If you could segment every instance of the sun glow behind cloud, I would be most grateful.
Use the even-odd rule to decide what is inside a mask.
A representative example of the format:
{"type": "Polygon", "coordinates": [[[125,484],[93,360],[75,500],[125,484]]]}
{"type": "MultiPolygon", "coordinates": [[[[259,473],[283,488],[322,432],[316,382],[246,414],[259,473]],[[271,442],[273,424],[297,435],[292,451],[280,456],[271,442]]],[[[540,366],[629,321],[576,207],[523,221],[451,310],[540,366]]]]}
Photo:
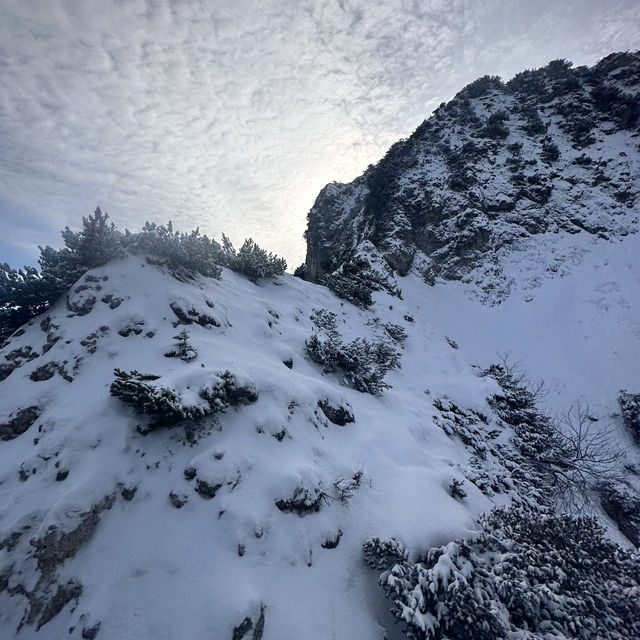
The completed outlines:
{"type": "Polygon", "coordinates": [[[562,56],[578,64],[591,63],[611,51],[639,47],[637,2],[627,0],[550,2],[487,0],[353,2],[348,0],[246,1],[109,0],[98,2],[59,0],[6,0],[0,9],[0,215],[11,232],[0,247],[35,257],[36,244],[57,241],[56,230],[67,224],[74,226],[99,203],[121,227],[139,228],[147,218],[161,223],[171,218],[180,229],[196,227],[217,237],[223,231],[238,243],[247,235],[288,259],[292,268],[303,260],[305,216],[319,190],[330,180],[349,181],[382,155],[396,139],[409,135],[439,102],[448,99],[466,83],[486,73],[506,76],[562,56]]]}

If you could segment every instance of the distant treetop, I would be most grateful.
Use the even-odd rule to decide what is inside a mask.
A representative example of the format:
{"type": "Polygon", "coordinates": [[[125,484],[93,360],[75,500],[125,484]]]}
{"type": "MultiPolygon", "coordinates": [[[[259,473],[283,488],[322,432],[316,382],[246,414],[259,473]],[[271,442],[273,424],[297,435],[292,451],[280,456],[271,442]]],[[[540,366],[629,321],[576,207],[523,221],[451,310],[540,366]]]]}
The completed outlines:
{"type": "Polygon", "coordinates": [[[61,232],[65,248],[40,247],[39,270],[30,266],[15,270],[6,263],[0,263],[0,343],[29,319],[43,312],[64,293],[87,271],[128,254],[149,254],[161,258],[173,274],[182,279],[190,278],[199,275],[220,279],[223,266],[245,275],[253,281],[282,274],[287,266],[286,261],[262,249],[251,239],[246,240],[237,253],[228,239],[223,234],[223,245],[205,235],[200,234],[199,228],[187,233],[176,231],[170,221],[166,226],[146,222],[141,232],[133,233],[127,230],[122,234],[98,206],[93,215],[82,218],[82,229],[76,232],[67,227],[61,232]]]}

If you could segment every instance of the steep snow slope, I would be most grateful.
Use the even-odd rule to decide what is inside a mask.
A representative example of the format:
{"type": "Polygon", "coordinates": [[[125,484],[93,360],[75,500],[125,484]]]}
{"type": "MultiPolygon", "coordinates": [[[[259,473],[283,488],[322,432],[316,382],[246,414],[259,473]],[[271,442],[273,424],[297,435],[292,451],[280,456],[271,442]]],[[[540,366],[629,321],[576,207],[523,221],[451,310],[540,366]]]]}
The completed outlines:
{"type": "MultiPolygon", "coordinates": [[[[257,286],[226,269],[220,281],[203,278],[183,283],[141,257],[130,257],[91,271],[47,315],[33,321],[0,352],[4,381],[0,382],[0,624],[5,638],[80,637],[155,639],[238,638],[248,616],[254,628],[243,637],[270,640],[381,638],[397,634],[372,572],[362,565],[362,543],[371,536],[397,537],[415,554],[471,532],[478,514],[507,501],[516,489],[482,493],[469,479],[469,451],[457,437],[448,437],[442,425],[456,416],[447,410],[453,402],[485,432],[499,428],[499,441],[507,443],[511,429],[499,423],[485,400],[499,389],[494,379],[478,374],[502,352],[511,351],[533,375],[549,380],[548,405],[558,409],[583,394],[603,424],[613,424],[622,443],[629,444],[614,413],[619,388],[637,389],[640,350],[638,240],[632,235],[576,262],[569,276],[537,280],[533,297],[527,287],[532,273],[525,261],[511,266],[511,275],[524,283],[496,310],[466,298],[463,285],[428,287],[414,274],[402,281],[404,300],[378,291],[375,305],[366,312],[340,300],[325,288],[287,275],[257,286]],[[260,393],[256,402],[200,419],[187,434],[182,427],[160,428],[144,436],[135,429],[147,420],[109,394],[115,368],[162,376],[154,384],[171,387],[189,404],[202,403],[197,392],[227,369],[260,393]],[[391,387],[380,398],[354,391],[304,357],[304,342],[313,332],[324,333],[311,319],[315,308],[334,312],[344,342],[360,336],[391,341],[382,324],[392,322],[407,330],[400,367],[386,375],[391,387]],[[199,320],[186,326],[199,356],[190,363],[163,356],[173,345],[179,319],[199,320]],[[293,498],[297,489],[322,490],[324,498],[302,515],[277,508],[276,502],[293,498]],[[350,410],[356,421],[341,426],[328,421],[318,401],[350,410]],[[447,489],[454,478],[463,482],[467,497],[456,501],[447,489]],[[486,427],[473,415],[487,416],[486,427]]],[[[484,467],[500,466],[489,454],[484,467]]]]}
{"type": "MultiPolygon", "coordinates": [[[[365,570],[361,566],[360,545],[369,533],[402,536],[410,545],[441,541],[466,529],[489,502],[477,492],[464,507],[447,496],[446,484],[460,473],[451,464],[464,462],[464,451],[429,424],[430,398],[423,392],[429,385],[441,395],[463,386],[470,392],[467,401],[480,407],[493,386],[488,379],[480,380],[443,339],[434,340],[427,360],[412,337],[408,338],[402,372],[389,377],[396,390],[379,399],[344,388],[303,358],[303,344],[313,328],[309,320],[313,307],[335,310],[345,339],[375,331],[365,323],[375,316],[338,302],[327,290],[287,276],[261,288],[228,271],[222,279],[183,284],[136,257],[90,272],[72,295],[123,298],[116,310],[99,300],[86,316],[72,315],[63,300],[49,315],[51,330],[62,338],[44,355],[20,366],[2,384],[4,415],[35,404],[43,410],[37,422],[18,438],[1,444],[2,539],[30,525],[14,549],[3,551],[3,568],[12,565],[8,588],[21,584],[29,592],[41,574],[29,559],[31,538],[41,538],[51,525],[71,531],[92,507],[114,492],[118,497],[110,510],[102,511],[94,536],[59,568],[59,584],[72,577],[82,584],[83,594],[73,614],[68,608],[46,625],[52,638],[100,619],[105,638],[229,637],[247,614],[255,618],[261,602],[267,605],[265,638],[381,636],[367,598],[365,570]],[[196,445],[187,444],[182,430],[160,430],[144,437],[135,431],[141,419],[108,394],[114,368],[162,374],[162,383],[183,390],[199,388],[225,369],[253,381],[261,397],[255,404],[225,413],[218,428],[208,420],[196,445]],[[336,500],[305,517],[279,511],[273,503],[291,495],[298,486],[325,486],[329,492],[340,478],[349,478],[362,470],[362,483],[347,506],[336,500]],[[164,357],[177,331],[170,303],[214,317],[220,327],[190,326],[191,339],[200,354],[190,363],[164,357]],[[340,427],[327,422],[316,403],[325,399],[352,407],[356,422],[340,427]],[[197,479],[223,485],[212,500],[203,499],[183,473],[188,466],[197,469],[197,479]],[[33,381],[28,376],[50,361],[60,363],[71,383],[56,372],[49,380],[33,381]],[[179,511],[170,505],[169,492],[187,495],[189,501],[179,511]],[[138,488],[131,502],[120,498],[118,486],[138,488]],[[343,535],[336,550],[321,548],[341,530],[343,535]],[[97,334],[93,355],[79,341],[97,334]],[[65,480],[56,482],[58,471],[69,471],[65,480]],[[434,514],[447,512],[447,518],[433,522],[434,514]],[[123,338],[129,328],[143,329],[123,338]],[[293,359],[291,371],[282,362],[293,359]]],[[[16,628],[24,615],[24,597],[2,593],[3,629],[16,628]]],[[[39,351],[47,338],[37,322],[2,352],[30,346],[39,351]]],[[[385,314],[403,322],[401,309],[385,314]]],[[[20,638],[32,633],[23,627],[20,638]]]]}
{"type": "Polygon", "coordinates": [[[402,279],[403,296],[414,303],[416,315],[422,315],[460,343],[460,348],[471,361],[484,364],[490,359],[508,355],[512,362],[519,361],[532,380],[544,380],[549,394],[543,401],[551,414],[578,400],[589,403],[598,415],[604,416],[618,411],[617,392],[626,386],[637,388],[640,371],[640,238],[636,235],[605,242],[583,235],[565,239],[563,244],[552,237],[551,244],[541,235],[530,250],[512,254],[505,266],[505,276],[514,282],[514,292],[499,306],[487,306],[468,296],[464,283],[439,282],[431,288],[402,279]],[[560,260],[570,262],[553,274],[540,269],[547,262],[553,263],[559,253],[560,260]]]}

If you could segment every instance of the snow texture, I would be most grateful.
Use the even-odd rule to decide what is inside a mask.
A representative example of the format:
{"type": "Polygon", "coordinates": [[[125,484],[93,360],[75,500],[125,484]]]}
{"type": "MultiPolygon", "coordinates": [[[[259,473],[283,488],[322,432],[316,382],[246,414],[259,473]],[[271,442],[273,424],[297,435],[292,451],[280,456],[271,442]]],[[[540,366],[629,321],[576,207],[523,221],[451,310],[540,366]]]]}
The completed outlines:
{"type": "MultiPolygon", "coordinates": [[[[361,546],[369,537],[395,538],[414,553],[472,533],[478,516],[515,494],[512,486],[500,494],[483,493],[471,480],[470,451],[456,434],[449,436],[441,424],[452,404],[463,408],[487,432],[498,429],[506,442],[510,433],[485,400],[500,390],[494,379],[477,375],[504,351],[526,364],[530,376],[547,380],[549,410],[564,407],[578,397],[587,398],[603,426],[610,423],[636,465],[638,458],[618,410],[619,389],[636,389],[640,355],[638,237],[633,234],[587,253],[567,276],[542,281],[533,299],[519,289],[499,307],[488,307],[467,296],[462,282],[427,287],[415,274],[403,279],[403,301],[385,292],[375,293],[375,306],[368,312],[340,300],[325,288],[286,275],[258,286],[226,269],[220,281],[201,277],[187,284],[134,255],[89,272],[79,284],[101,285],[100,298],[122,299],[117,308],[99,299],[85,315],[70,312],[63,300],[10,341],[0,354],[3,360],[17,350],[37,357],[6,360],[20,363],[2,383],[2,428],[32,406],[33,423],[1,445],[0,617],[9,637],[30,614],[29,592],[46,602],[60,585],[82,585],[37,634],[38,618],[22,627],[17,637],[64,637],[100,622],[100,635],[109,638],[229,637],[248,615],[256,625],[262,606],[264,639],[379,637],[394,625],[363,561],[361,546]],[[109,394],[115,368],[157,375],[191,407],[206,403],[199,393],[216,372],[228,371],[260,394],[255,402],[144,435],[136,430],[146,419],[109,394]],[[387,340],[401,350],[401,368],[387,372],[388,389],[379,397],[351,389],[305,357],[305,342],[316,330],[320,308],[332,313],[343,340],[387,340]],[[192,362],[164,356],[175,343],[175,305],[216,316],[217,325],[190,325],[188,338],[199,356],[192,362]],[[318,502],[306,510],[280,509],[276,503],[305,495],[318,502]],[[347,409],[355,421],[333,424],[321,405],[347,409]],[[402,327],[408,336],[401,348],[384,326],[402,327]],[[454,499],[448,491],[453,479],[463,482],[466,498],[454,499]],[[38,543],[53,533],[59,541],[40,553],[38,543]],[[47,376],[32,375],[50,365],[47,376]],[[135,325],[140,332],[119,331],[135,325]]],[[[514,263],[512,275],[517,282],[532,275],[514,263]]],[[[610,532],[619,543],[625,540],[609,521],[610,532]]]]}

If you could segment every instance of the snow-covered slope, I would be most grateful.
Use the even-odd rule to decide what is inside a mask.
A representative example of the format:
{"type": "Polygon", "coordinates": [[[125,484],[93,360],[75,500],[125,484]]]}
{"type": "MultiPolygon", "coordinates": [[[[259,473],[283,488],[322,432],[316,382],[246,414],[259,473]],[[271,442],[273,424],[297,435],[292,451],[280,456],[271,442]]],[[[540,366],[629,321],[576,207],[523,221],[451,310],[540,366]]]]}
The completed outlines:
{"type": "MultiPolygon", "coordinates": [[[[225,268],[220,279],[186,275],[197,270],[215,276],[224,253],[216,243],[150,226],[146,243],[104,228],[102,234],[68,234],[66,251],[50,251],[48,278],[14,273],[4,310],[33,305],[29,285],[61,286],[64,268],[101,264],[99,236],[112,239],[107,256],[129,254],[85,273],[57,303],[14,333],[0,349],[0,637],[9,638],[297,640],[405,637],[393,616],[408,624],[407,638],[445,638],[447,617],[454,614],[455,638],[465,638],[468,605],[478,606],[503,631],[487,637],[550,638],[616,638],[638,628],[634,612],[638,561],[593,538],[620,576],[589,574],[576,595],[562,563],[550,568],[552,578],[540,585],[538,563],[527,580],[510,572],[513,538],[495,555],[491,530],[477,545],[483,552],[461,557],[455,539],[473,539],[482,513],[511,502],[545,517],[555,508],[580,509],[598,517],[613,540],[629,549],[640,545],[640,238],[637,233],[640,54],[612,54],[591,69],[572,69],[563,61],[518,76],[506,84],[488,77],[471,84],[352,184],[326,186],[309,216],[307,262],[299,275],[252,281],[225,268]],[[393,602],[385,599],[364,559],[379,570],[392,569],[382,581],[393,602]],[[512,612],[496,592],[515,585],[520,591],[512,612]],[[490,597],[479,583],[490,574],[495,578],[490,597]],[[447,600],[449,579],[464,604],[447,600]],[[479,581],[465,597],[474,564],[479,581]],[[437,608],[424,606],[425,596],[436,594],[437,608]]],[[[541,565],[558,555],[532,545],[526,548],[541,565]]],[[[542,547],[558,543],[553,518],[542,547]]],[[[577,558],[578,578],[598,564],[577,558]]],[[[574,519],[566,526],[595,532],[592,524],[574,519]]]]}
{"type": "MultiPolygon", "coordinates": [[[[138,255],[115,261],[87,273],[64,299],[13,337],[0,353],[0,436],[0,628],[5,638],[214,639],[296,640],[399,637],[375,577],[362,563],[362,542],[373,536],[399,538],[414,555],[472,532],[479,515],[521,491],[495,453],[489,453],[480,471],[470,463],[471,449],[448,426],[462,416],[481,438],[496,428],[505,447],[512,433],[486,402],[499,389],[495,379],[479,374],[507,350],[536,378],[545,377],[550,392],[545,401],[553,411],[584,397],[602,428],[611,424],[631,463],[639,461],[617,414],[618,389],[638,390],[640,279],[637,235],[609,242],[574,265],[570,275],[540,282],[533,300],[523,285],[497,309],[466,297],[462,283],[428,287],[414,274],[402,280],[403,299],[378,291],[373,308],[364,311],[335,297],[328,289],[288,275],[256,285],[226,269],[221,280],[200,278],[185,283],[138,255]],[[148,420],[110,394],[115,368],[161,376],[151,384],[171,388],[190,406],[204,405],[199,390],[216,384],[225,370],[258,393],[258,400],[187,423],[140,434],[148,420]],[[328,332],[314,309],[336,313],[336,328],[345,343],[357,337],[386,342],[401,353],[401,368],[390,370],[385,380],[392,386],[379,397],[355,391],[305,357],[305,339],[328,332]],[[198,356],[188,361],[165,356],[184,327],[198,356]],[[495,491],[483,486],[476,476],[499,469],[506,481],[495,491]],[[392,339],[384,324],[402,326],[408,335],[404,345],[392,339]],[[467,497],[454,499],[449,489],[454,479],[461,481],[467,497]]],[[[513,264],[510,275],[525,283],[532,270],[513,264]]],[[[610,522],[613,539],[629,544],[610,522]]]]}

